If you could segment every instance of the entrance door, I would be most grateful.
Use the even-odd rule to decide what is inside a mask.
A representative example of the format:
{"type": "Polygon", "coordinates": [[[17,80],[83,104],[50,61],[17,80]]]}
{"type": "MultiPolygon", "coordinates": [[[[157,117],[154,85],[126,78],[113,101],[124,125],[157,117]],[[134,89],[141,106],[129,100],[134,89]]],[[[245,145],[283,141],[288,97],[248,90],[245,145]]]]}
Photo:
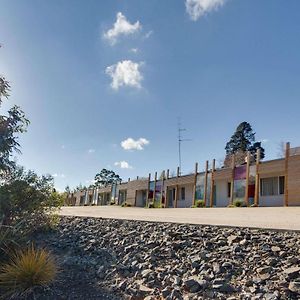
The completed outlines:
{"type": "Polygon", "coordinates": [[[169,189],[168,190],[168,207],[170,208],[174,207],[175,193],[175,189],[173,188],[169,189]]]}
{"type": "Polygon", "coordinates": [[[216,196],[217,198],[216,186],[215,184],[213,187],[213,206],[216,206],[217,204],[217,199],[216,196]]]}
{"type": "Polygon", "coordinates": [[[142,192],[142,204],[143,202],[142,207],[144,207],[146,206],[147,198],[147,192],[148,191],[144,190],[142,192]]]}

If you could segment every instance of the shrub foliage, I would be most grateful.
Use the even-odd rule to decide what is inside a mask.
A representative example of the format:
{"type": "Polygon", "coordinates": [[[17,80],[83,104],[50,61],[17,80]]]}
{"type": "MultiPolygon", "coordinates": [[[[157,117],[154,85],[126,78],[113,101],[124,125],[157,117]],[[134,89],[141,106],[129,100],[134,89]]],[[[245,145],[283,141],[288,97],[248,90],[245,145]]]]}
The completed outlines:
{"type": "Polygon", "coordinates": [[[54,190],[53,179],[51,176],[42,176],[40,177],[32,171],[25,172],[23,168],[17,168],[11,175],[11,177],[0,186],[0,221],[3,225],[12,226],[22,221],[23,229],[30,230],[36,229],[49,223],[52,217],[50,213],[56,208],[63,204],[63,196],[54,190]]]}

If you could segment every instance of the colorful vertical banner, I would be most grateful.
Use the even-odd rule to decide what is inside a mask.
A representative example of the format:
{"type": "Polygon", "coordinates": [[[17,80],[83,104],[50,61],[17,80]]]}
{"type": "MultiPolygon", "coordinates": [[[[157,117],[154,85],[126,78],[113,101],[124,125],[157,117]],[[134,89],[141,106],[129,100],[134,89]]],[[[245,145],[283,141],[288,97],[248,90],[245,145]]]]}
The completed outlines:
{"type": "MultiPolygon", "coordinates": [[[[195,197],[196,201],[199,200],[204,200],[205,198],[205,174],[202,173],[197,175],[196,182],[195,197]]],[[[210,194],[211,190],[211,178],[212,174],[208,172],[207,176],[207,180],[206,187],[207,185],[206,192],[206,204],[209,205],[210,194]]]]}
{"type": "Polygon", "coordinates": [[[239,200],[240,201],[244,201],[245,197],[246,186],[247,166],[245,165],[241,166],[239,166],[235,168],[234,173],[234,186],[233,197],[233,201],[235,201],[239,200]]]}
{"type": "Polygon", "coordinates": [[[155,183],[154,181],[150,181],[149,185],[148,198],[150,200],[152,200],[154,197],[154,189],[155,183]]]}

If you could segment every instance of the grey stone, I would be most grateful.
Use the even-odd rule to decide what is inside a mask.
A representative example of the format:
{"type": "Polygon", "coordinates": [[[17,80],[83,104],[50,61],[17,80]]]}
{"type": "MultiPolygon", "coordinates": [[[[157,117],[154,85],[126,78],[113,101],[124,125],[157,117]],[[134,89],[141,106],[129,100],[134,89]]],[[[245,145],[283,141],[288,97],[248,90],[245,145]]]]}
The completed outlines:
{"type": "Polygon", "coordinates": [[[171,291],[167,288],[164,288],[161,292],[162,296],[165,298],[170,295],[171,291]]]}
{"type": "Polygon", "coordinates": [[[271,248],[272,252],[280,252],[281,250],[281,248],[277,246],[272,246],[271,248]]]}
{"type": "Polygon", "coordinates": [[[100,279],[104,279],[106,275],[105,273],[106,269],[104,266],[100,266],[98,269],[97,273],[97,277],[100,279]]]}
{"type": "Polygon", "coordinates": [[[293,281],[289,283],[289,285],[288,289],[292,292],[300,295],[300,281],[293,281]]]}
{"type": "Polygon", "coordinates": [[[183,284],[189,292],[194,293],[198,292],[201,288],[201,287],[198,281],[193,278],[190,278],[186,280],[183,283],[183,284]]]}
{"type": "Polygon", "coordinates": [[[236,291],[236,289],[230,284],[226,283],[222,285],[219,290],[221,291],[219,292],[228,293],[232,293],[236,291]]]}
{"type": "Polygon", "coordinates": [[[141,274],[143,278],[147,277],[152,273],[154,272],[150,269],[146,269],[142,271],[141,274]]]}
{"type": "Polygon", "coordinates": [[[227,237],[227,241],[229,245],[230,245],[235,242],[237,241],[238,237],[235,235],[231,235],[227,237]]]}
{"type": "Polygon", "coordinates": [[[296,266],[292,267],[291,267],[284,270],[283,273],[286,274],[291,277],[299,275],[300,269],[300,267],[296,266]]]}
{"type": "Polygon", "coordinates": [[[121,281],[118,285],[118,288],[122,290],[125,290],[127,286],[127,282],[124,280],[125,281],[121,281]]]}

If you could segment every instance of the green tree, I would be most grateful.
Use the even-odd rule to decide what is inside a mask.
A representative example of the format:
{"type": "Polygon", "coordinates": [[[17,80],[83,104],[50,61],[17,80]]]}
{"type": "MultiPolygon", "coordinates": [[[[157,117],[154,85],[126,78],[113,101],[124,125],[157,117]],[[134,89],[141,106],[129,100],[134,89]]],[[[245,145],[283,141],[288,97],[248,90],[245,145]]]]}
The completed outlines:
{"type": "MultiPolygon", "coordinates": [[[[20,108],[20,107],[16,105],[9,109],[6,115],[0,115],[0,179],[3,180],[3,179],[11,169],[15,167],[15,162],[10,158],[14,151],[20,152],[20,145],[18,141],[18,134],[26,131],[29,121],[25,116],[24,112],[20,108]]],[[[4,98],[8,99],[9,95],[10,87],[9,82],[2,76],[0,76],[0,108],[4,98]]]]}
{"type": "Polygon", "coordinates": [[[236,129],[235,133],[231,136],[231,138],[228,143],[227,143],[225,148],[226,152],[227,155],[236,153],[238,151],[244,151],[242,152],[248,151],[252,144],[255,140],[255,134],[251,126],[248,122],[241,122],[236,129]]]}
{"type": "Polygon", "coordinates": [[[260,152],[260,159],[263,159],[265,156],[265,151],[261,144],[261,142],[255,142],[250,146],[249,150],[251,154],[251,155],[254,159],[255,161],[256,159],[257,155],[257,151],[259,148],[260,152]]]}
{"type": "Polygon", "coordinates": [[[117,175],[114,171],[105,169],[103,169],[99,172],[101,173],[96,174],[95,179],[95,185],[96,187],[100,187],[104,186],[105,187],[112,184],[122,182],[122,180],[119,175],[117,175]]]}
{"type": "Polygon", "coordinates": [[[252,161],[256,159],[256,152],[258,148],[262,152],[260,157],[262,160],[265,156],[264,149],[261,145],[261,142],[255,141],[255,133],[253,130],[251,125],[247,122],[243,122],[238,125],[235,132],[227,143],[225,148],[226,152],[226,156],[225,158],[224,165],[228,167],[231,162],[231,157],[234,153],[236,156],[236,164],[240,164],[244,163],[247,151],[250,151],[252,161]]]}
{"type": "Polygon", "coordinates": [[[65,193],[68,194],[72,191],[71,190],[68,184],[65,188],[65,193]]]}

